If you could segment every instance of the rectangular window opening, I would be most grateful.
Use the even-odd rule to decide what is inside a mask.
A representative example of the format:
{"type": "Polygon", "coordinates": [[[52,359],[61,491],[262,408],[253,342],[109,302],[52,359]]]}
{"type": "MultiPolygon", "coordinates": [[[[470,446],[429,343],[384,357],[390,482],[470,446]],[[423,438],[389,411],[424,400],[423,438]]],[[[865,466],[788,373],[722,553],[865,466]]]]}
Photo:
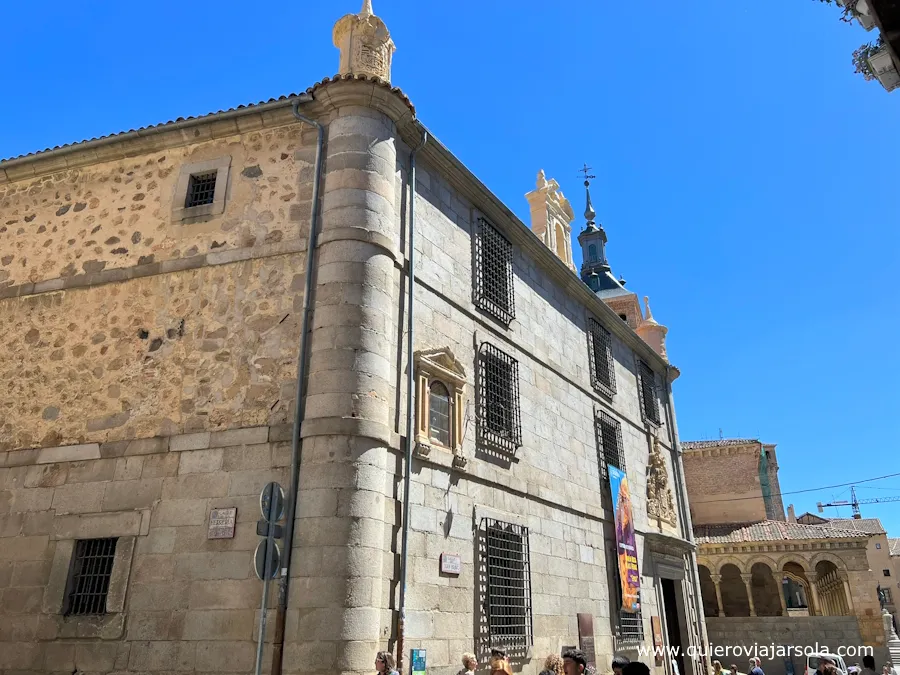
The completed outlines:
{"type": "Polygon", "coordinates": [[[611,345],[611,335],[608,330],[592,317],[589,321],[589,351],[591,362],[591,377],[593,388],[611,397],[616,391],[615,373],[611,345]]]}
{"type": "Polygon", "coordinates": [[[511,646],[527,646],[533,642],[528,531],[527,527],[484,518],[483,523],[486,544],[485,565],[487,580],[487,592],[486,605],[490,638],[493,643],[511,646]]]}
{"type": "Polygon", "coordinates": [[[64,615],[73,616],[106,615],[106,603],[115,555],[117,538],[98,539],[80,540],[76,542],[69,575],[64,615]]]}
{"type": "Polygon", "coordinates": [[[484,219],[479,219],[477,230],[475,236],[475,269],[474,304],[501,321],[508,324],[515,316],[512,259],[512,245],[503,235],[484,219]]]}
{"type": "Polygon", "coordinates": [[[488,343],[483,343],[480,357],[480,374],[479,427],[485,440],[510,449],[514,449],[522,445],[518,380],[518,364],[515,359],[488,343]]]}
{"type": "Polygon", "coordinates": [[[191,175],[189,181],[185,205],[186,208],[210,204],[214,202],[215,189],[217,176],[218,171],[213,171],[207,173],[191,175]]]}
{"type": "Polygon", "coordinates": [[[621,422],[601,410],[595,417],[595,429],[600,477],[604,487],[608,487],[608,466],[613,466],[625,471],[625,460],[621,428],[621,422]]]}
{"type": "Polygon", "coordinates": [[[641,395],[642,411],[646,419],[658,425],[660,424],[660,416],[656,380],[654,372],[644,361],[639,361],[639,375],[641,395]]]}

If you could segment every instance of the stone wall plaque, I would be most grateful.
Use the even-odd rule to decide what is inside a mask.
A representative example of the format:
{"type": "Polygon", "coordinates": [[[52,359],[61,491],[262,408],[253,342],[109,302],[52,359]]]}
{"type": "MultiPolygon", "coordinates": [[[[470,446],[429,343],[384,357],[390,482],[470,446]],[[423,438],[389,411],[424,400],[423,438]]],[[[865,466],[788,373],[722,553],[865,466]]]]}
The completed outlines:
{"type": "Polygon", "coordinates": [[[208,539],[228,539],[234,537],[236,518],[236,507],[231,508],[211,509],[208,527],[208,539]]]}
{"type": "Polygon", "coordinates": [[[461,574],[461,556],[457,554],[442,553],[440,557],[440,570],[442,574],[459,575],[461,574]]]}
{"type": "Polygon", "coordinates": [[[588,667],[596,668],[596,660],[594,640],[593,618],[592,614],[578,613],[577,616],[580,649],[585,655],[588,667]]]}

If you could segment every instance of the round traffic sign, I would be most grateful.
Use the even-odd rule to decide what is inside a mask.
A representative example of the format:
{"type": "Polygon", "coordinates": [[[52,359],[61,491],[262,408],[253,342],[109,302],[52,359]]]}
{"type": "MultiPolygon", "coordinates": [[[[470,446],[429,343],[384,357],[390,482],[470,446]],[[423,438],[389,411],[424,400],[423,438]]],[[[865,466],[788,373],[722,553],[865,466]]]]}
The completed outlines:
{"type": "MultiPolygon", "coordinates": [[[[266,546],[266,539],[259,542],[254,555],[254,566],[256,575],[260,580],[264,580],[266,575],[264,573],[265,568],[266,546]]],[[[269,573],[268,578],[272,579],[276,578],[280,564],[281,552],[277,543],[273,541],[269,565],[269,573]]]]}
{"type": "Polygon", "coordinates": [[[262,517],[271,523],[281,520],[284,514],[284,508],[285,496],[283,488],[276,482],[269,482],[262,490],[260,494],[260,508],[262,517]]]}

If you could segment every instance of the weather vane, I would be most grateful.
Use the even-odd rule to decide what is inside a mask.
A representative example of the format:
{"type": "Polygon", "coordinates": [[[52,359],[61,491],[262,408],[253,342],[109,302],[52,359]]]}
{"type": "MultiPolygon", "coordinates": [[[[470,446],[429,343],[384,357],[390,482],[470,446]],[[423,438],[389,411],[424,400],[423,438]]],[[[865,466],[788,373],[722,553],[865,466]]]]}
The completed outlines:
{"type": "Polygon", "coordinates": [[[585,185],[588,185],[590,180],[595,178],[595,175],[590,175],[589,173],[592,169],[592,167],[588,167],[586,163],[585,163],[580,171],[580,172],[584,174],[585,181],[585,185]]]}

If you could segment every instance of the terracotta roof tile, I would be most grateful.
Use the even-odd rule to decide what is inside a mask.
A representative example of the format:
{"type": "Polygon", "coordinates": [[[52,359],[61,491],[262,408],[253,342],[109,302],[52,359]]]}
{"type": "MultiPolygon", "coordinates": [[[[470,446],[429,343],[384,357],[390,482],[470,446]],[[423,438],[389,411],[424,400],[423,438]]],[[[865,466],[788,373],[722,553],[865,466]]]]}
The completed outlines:
{"type": "Polygon", "coordinates": [[[802,540],[819,540],[841,538],[862,538],[867,536],[865,533],[820,525],[808,525],[768,520],[753,523],[710,525],[702,525],[694,527],[694,533],[698,544],[708,544],[802,540]]]}
{"type": "MultiPolygon", "coordinates": [[[[66,148],[72,148],[93,142],[164,127],[177,123],[193,120],[203,120],[224,113],[244,109],[249,109],[293,98],[300,94],[291,93],[255,103],[243,104],[230,108],[213,112],[203,115],[182,117],[156,124],[75,142],[3,159],[0,159],[0,170],[5,162],[31,157],[35,157],[45,153],[66,148]]],[[[339,74],[332,77],[327,77],[308,88],[305,92],[311,94],[317,89],[332,81],[356,79],[373,82],[399,95],[415,115],[415,108],[408,97],[401,90],[378,78],[361,75],[343,75],[339,74]]]]}
{"type": "Polygon", "coordinates": [[[861,519],[828,519],[827,526],[847,530],[854,530],[871,534],[887,534],[878,518],[863,518],[861,519]]]}
{"type": "Polygon", "coordinates": [[[687,450],[694,449],[703,449],[716,447],[735,446],[761,442],[757,439],[720,439],[719,440],[681,441],[682,448],[687,450]]]}

